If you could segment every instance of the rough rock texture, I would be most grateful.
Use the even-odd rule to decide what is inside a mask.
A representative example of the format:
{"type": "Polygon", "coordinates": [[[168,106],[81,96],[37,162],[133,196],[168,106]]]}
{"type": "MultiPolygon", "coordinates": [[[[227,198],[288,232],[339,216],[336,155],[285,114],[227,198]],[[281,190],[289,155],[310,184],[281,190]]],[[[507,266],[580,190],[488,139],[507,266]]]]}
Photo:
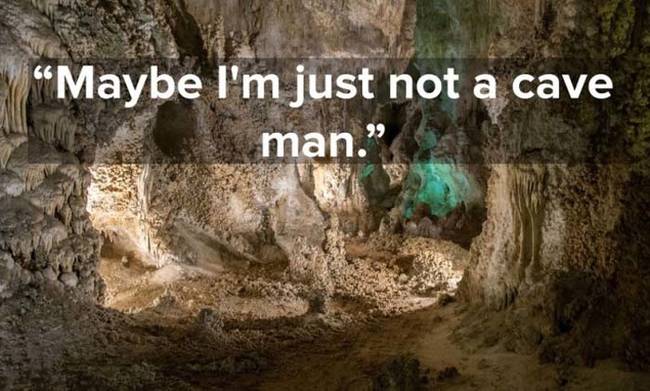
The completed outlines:
{"type": "Polygon", "coordinates": [[[52,26],[51,20],[28,2],[7,1],[1,5],[3,58],[0,73],[2,96],[0,115],[0,135],[2,154],[0,169],[3,185],[0,197],[2,216],[0,247],[3,255],[3,279],[0,290],[1,297],[10,297],[16,289],[27,284],[41,285],[47,283],[76,290],[92,297],[102,295],[102,283],[96,274],[101,239],[90,224],[86,210],[86,189],[90,183],[90,177],[77,155],[84,145],[73,141],[82,132],[64,104],[52,99],[52,85],[48,82],[32,82],[30,71],[30,60],[42,57],[67,59],[68,54],[52,26]],[[32,156],[43,157],[42,162],[34,163],[32,156]]]}
{"type": "MultiPolygon", "coordinates": [[[[642,195],[647,184],[647,144],[639,140],[648,132],[648,122],[634,114],[641,108],[647,113],[647,101],[638,94],[647,94],[647,60],[638,54],[647,49],[649,11],[645,3],[622,1],[598,1],[593,6],[576,2],[543,2],[544,8],[534,14],[534,23],[520,23],[511,18],[501,29],[514,32],[514,39],[497,40],[491,50],[496,55],[521,55],[530,62],[536,61],[528,52],[539,50],[542,55],[570,56],[577,62],[590,57],[607,68],[617,83],[618,94],[611,106],[585,102],[564,110],[536,105],[537,114],[547,112],[544,120],[516,107],[521,104],[512,102],[499,109],[498,128],[503,137],[512,137],[520,126],[535,126],[546,139],[529,140],[528,147],[570,158],[554,140],[557,129],[570,128],[575,141],[567,144],[574,152],[582,150],[599,151],[607,164],[584,164],[589,160],[580,160],[578,164],[547,164],[498,165],[492,167],[487,192],[488,219],[481,234],[472,247],[471,263],[463,282],[463,296],[470,301],[480,301],[496,309],[507,309],[507,324],[514,330],[529,330],[525,345],[539,348],[544,359],[581,361],[590,364],[596,359],[617,355],[635,366],[646,366],[648,348],[646,336],[649,312],[641,297],[648,297],[647,242],[641,238],[647,230],[647,196],[642,195]],[[534,39],[517,40],[517,31],[524,28],[535,29],[534,39]],[[621,73],[622,67],[638,76],[633,79],[621,73]],[[634,224],[630,216],[638,216],[634,224]]],[[[523,147],[520,152],[523,157],[527,151],[523,147]]]]}
{"type": "MultiPolygon", "coordinates": [[[[67,322],[71,335],[87,327],[94,332],[76,336],[86,355],[129,348],[123,366],[157,354],[156,343],[163,340],[167,358],[173,357],[180,332],[186,365],[195,356],[197,327],[204,343],[257,346],[314,340],[322,330],[364,313],[386,315],[421,308],[453,293],[466,266],[459,292],[467,302],[486,308],[486,318],[500,320],[495,334],[515,350],[537,350],[544,361],[592,364],[597,359],[618,355],[633,367],[647,368],[649,354],[648,219],[648,151],[649,9],[643,0],[563,1],[539,0],[406,1],[248,1],[166,0],[144,1],[4,0],[0,6],[0,220],[0,295],[10,331],[0,336],[29,352],[38,351],[39,317],[76,317],[89,307],[91,321],[67,322]],[[236,58],[301,57],[395,57],[419,60],[432,56],[514,58],[516,68],[532,67],[553,56],[603,60],[621,92],[608,104],[523,105],[500,91],[499,98],[482,106],[464,102],[457,105],[398,102],[396,107],[344,107],[340,102],[312,103],[292,114],[267,102],[218,101],[209,75],[204,98],[194,102],[145,103],[130,111],[113,104],[54,101],[52,83],[31,80],[29,61],[50,58],[81,62],[87,59],[173,58],[181,69],[201,70],[236,58]],[[397,132],[391,145],[382,145],[403,163],[365,166],[335,165],[317,161],[302,165],[157,164],[125,160],[123,164],[103,164],[121,153],[138,155],[146,148],[172,161],[179,145],[202,136],[218,139],[236,151],[263,126],[325,130],[347,128],[359,136],[370,119],[383,119],[397,132]],[[494,164],[488,167],[448,164],[430,174],[433,161],[412,165],[414,155],[429,151],[430,136],[438,137],[443,148],[460,140],[478,142],[481,157],[494,164]],[[106,303],[124,311],[143,312],[145,321],[73,301],[74,296],[101,301],[104,289],[97,272],[102,236],[120,253],[104,270],[111,285],[106,303]],[[422,195],[428,179],[451,178],[466,202],[438,205],[422,195]],[[479,230],[484,202],[488,212],[482,233],[472,244],[469,263],[460,247],[427,237],[463,236],[466,246],[479,230]],[[22,346],[20,324],[26,308],[48,309],[50,297],[58,303],[56,315],[37,313],[26,327],[30,339],[22,346]],[[161,333],[150,312],[183,324],[161,333]],[[225,316],[242,306],[263,319],[244,319],[241,313],[225,316]],[[525,160],[535,153],[545,155],[545,163],[525,160]],[[604,164],[584,164],[598,152],[604,164]],[[504,140],[521,147],[500,151],[504,140]],[[107,326],[113,317],[124,335],[107,326]],[[142,273],[130,280],[131,265],[142,273]],[[268,326],[265,317],[280,319],[268,326]],[[431,213],[439,205],[444,214],[431,213]]],[[[57,344],[66,331],[54,330],[44,358],[26,360],[31,367],[85,361],[57,344]]],[[[258,360],[229,363],[206,346],[213,363],[192,373],[257,368],[258,360]]],[[[132,378],[156,377],[146,363],[130,369],[132,378]]],[[[10,370],[25,363],[15,349],[7,352],[10,370]]],[[[501,81],[511,80],[514,69],[498,69],[501,81]]],[[[114,386],[111,374],[98,373],[102,383],[114,386]]]]}
{"type": "MultiPolygon", "coordinates": [[[[163,116],[176,109],[174,118],[192,140],[220,138],[225,149],[247,145],[246,140],[259,138],[259,129],[266,128],[330,131],[350,126],[356,134],[363,134],[364,124],[373,114],[372,110],[356,111],[335,101],[309,103],[306,108],[294,112],[273,102],[218,100],[215,88],[209,87],[200,101],[142,108],[137,116],[117,117],[119,123],[111,146],[98,148],[99,163],[90,168],[94,179],[90,191],[89,207],[94,226],[109,238],[138,253],[140,257],[157,266],[178,262],[214,272],[234,267],[247,267],[250,263],[287,262],[293,277],[306,280],[327,280],[327,265],[317,263],[325,258],[326,229],[342,230],[350,234],[375,231],[384,212],[374,213],[368,196],[359,183],[360,167],[312,163],[295,166],[263,164],[255,165],[202,164],[198,165],[101,165],[103,155],[110,160],[115,152],[140,156],[143,143],[151,132],[162,157],[179,142],[169,141],[173,125],[163,116]],[[337,215],[340,227],[328,220],[330,215],[337,215]],[[187,122],[177,119],[183,113],[188,113],[187,122]],[[157,132],[165,136],[157,141],[157,132]]],[[[381,57],[408,56],[412,50],[411,39],[414,8],[407,2],[347,4],[340,10],[316,2],[305,4],[301,2],[236,4],[189,1],[174,9],[172,32],[181,47],[189,38],[204,45],[193,53],[211,65],[240,58],[331,57],[381,57]],[[368,37],[367,41],[345,39],[353,34],[368,37]]]]}

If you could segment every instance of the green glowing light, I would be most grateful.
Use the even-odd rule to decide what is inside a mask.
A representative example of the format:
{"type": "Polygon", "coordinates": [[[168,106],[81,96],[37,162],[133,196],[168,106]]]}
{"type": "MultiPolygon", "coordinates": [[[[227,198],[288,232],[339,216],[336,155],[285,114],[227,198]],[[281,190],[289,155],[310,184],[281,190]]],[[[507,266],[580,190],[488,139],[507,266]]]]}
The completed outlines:
{"type": "Polygon", "coordinates": [[[443,217],[449,214],[465,200],[471,189],[467,178],[464,173],[451,164],[440,164],[428,162],[426,163],[416,163],[412,165],[406,183],[406,194],[404,208],[404,217],[408,219],[412,218],[416,209],[420,205],[425,205],[432,216],[443,217]]]}

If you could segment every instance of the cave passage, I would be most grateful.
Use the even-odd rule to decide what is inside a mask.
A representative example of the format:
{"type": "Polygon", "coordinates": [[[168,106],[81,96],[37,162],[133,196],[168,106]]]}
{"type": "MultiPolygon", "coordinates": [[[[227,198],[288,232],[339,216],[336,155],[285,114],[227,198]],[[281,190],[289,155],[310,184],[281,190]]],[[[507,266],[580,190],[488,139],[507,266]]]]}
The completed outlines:
{"type": "Polygon", "coordinates": [[[1,0],[0,11],[0,389],[375,390],[485,389],[592,390],[650,389],[650,270],[648,242],[649,144],[650,10],[644,0],[529,0],[217,1],[207,0],[1,0]],[[494,99],[449,99],[306,100],[299,109],[290,107],[294,85],[279,90],[280,99],[237,99],[238,82],[227,84],[232,94],[222,99],[217,67],[244,63],[247,72],[264,74],[290,59],[309,59],[320,65],[372,64],[378,58],[391,60],[374,70],[384,84],[392,72],[442,75],[451,66],[462,76],[487,65],[503,87],[511,84],[517,73],[546,73],[547,64],[563,58],[585,74],[608,73],[617,89],[609,99],[518,99],[501,87],[494,99]],[[53,81],[32,77],[39,63],[97,64],[118,76],[160,60],[179,72],[200,75],[204,88],[199,99],[141,99],[131,108],[114,99],[58,99],[53,81]],[[368,164],[341,163],[322,157],[295,163],[258,161],[260,132],[279,129],[344,130],[369,154],[368,164]],[[367,124],[385,124],[385,136],[369,138],[367,124]]]}

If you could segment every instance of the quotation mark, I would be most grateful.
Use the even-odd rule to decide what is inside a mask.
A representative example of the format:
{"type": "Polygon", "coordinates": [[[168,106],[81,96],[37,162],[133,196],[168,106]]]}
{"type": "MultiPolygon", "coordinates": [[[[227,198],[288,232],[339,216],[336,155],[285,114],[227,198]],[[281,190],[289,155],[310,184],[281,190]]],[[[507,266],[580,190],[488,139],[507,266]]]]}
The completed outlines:
{"type": "Polygon", "coordinates": [[[46,66],[43,71],[43,67],[39,65],[40,66],[36,66],[33,73],[33,77],[37,80],[41,80],[44,79],[49,80],[53,79],[52,66],[46,66]]]}
{"type": "MultiPolygon", "coordinates": [[[[380,138],[384,135],[386,130],[384,125],[382,124],[368,124],[366,128],[366,129],[368,133],[368,138],[372,138],[376,137],[380,138]]],[[[367,156],[367,151],[364,149],[359,149],[358,154],[359,157],[364,158],[367,156]]]]}
{"type": "Polygon", "coordinates": [[[385,133],[385,126],[382,124],[376,124],[378,125],[372,124],[368,124],[366,128],[368,132],[368,138],[372,138],[376,136],[379,138],[383,137],[385,133]]]}

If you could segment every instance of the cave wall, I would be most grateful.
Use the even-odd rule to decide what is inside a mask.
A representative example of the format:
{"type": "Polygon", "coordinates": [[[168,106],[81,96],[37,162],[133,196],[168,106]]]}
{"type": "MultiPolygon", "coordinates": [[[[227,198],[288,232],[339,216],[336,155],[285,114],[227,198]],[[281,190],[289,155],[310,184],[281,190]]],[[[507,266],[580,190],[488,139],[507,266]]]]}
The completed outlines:
{"type": "MultiPolygon", "coordinates": [[[[523,123],[544,134],[558,128],[574,131],[576,118],[589,129],[586,137],[578,131],[568,146],[575,149],[594,148],[633,157],[633,163],[617,165],[492,165],[485,195],[488,213],[482,233],[472,246],[472,261],[460,288],[463,299],[510,312],[513,324],[534,321],[531,327],[553,354],[552,345],[571,335],[586,361],[616,353],[632,362],[643,363],[648,358],[648,326],[647,213],[648,58],[648,10],[645,2],[629,0],[569,1],[540,1],[436,2],[429,24],[442,14],[454,33],[443,40],[428,33],[437,31],[417,26],[418,7],[411,1],[343,2],[333,8],[320,1],[248,2],[192,0],[139,1],[7,0],[0,3],[0,49],[0,182],[0,295],[6,297],[22,286],[50,282],[94,297],[101,296],[101,282],[96,273],[101,239],[98,230],[111,240],[129,239],[133,249],[155,264],[190,261],[211,270],[269,260],[288,261],[291,272],[300,278],[322,280],[327,273],[324,251],[340,251],[341,231],[356,233],[378,229],[399,218],[389,214],[381,225],[371,214],[372,198],[359,182],[359,171],[351,167],[316,164],[304,167],[252,166],[92,165],[95,153],[110,153],[95,146],[98,139],[118,139],[134,148],[155,126],[159,108],[151,103],[128,113],[115,108],[52,100],[52,86],[32,81],[28,61],[42,57],[63,59],[196,56],[208,64],[234,58],[298,56],[389,56],[486,54],[498,58],[519,57],[524,64],[540,58],[571,55],[580,58],[604,58],[612,67],[616,83],[628,91],[607,108],[590,103],[558,112],[546,107],[523,109],[504,95],[484,108],[493,124],[489,136],[517,137],[523,123]],[[29,151],[54,158],[55,164],[29,162],[29,151]],[[87,202],[93,217],[92,225],[86,209],[87,202]],[[120,225],[124,232],[110,231],[120,225]]],[[[288,119],[320,130],[348,126],[363,133],[362,123],[343,123],[342,109],[335,104],[312,106],[297,118],[254,105],[216,105],[210,96],[193,104],[199,134],[227,128],[243,137],[269,120],[280,126],[288,119]],[[267,118],[256,117],[261,111],[271,113],[267,118]]],[[[376,172],[379,185],[400,188],[406,168],[384,167],[376,172]]],[[[408,126],[418,128],[422,114],[411,108],[408,126]]],[[[541,143],[542,150],[559,147],[541,143]]],[[[487,145],[484,154],[497,154],[487,145]]]]}
{"type": "MultiPolygon", "coordinates": [[[[344,2],[341,7],[331,7],[318,2],[284,1],[280,2],[120,1],[11,0],[2,4],[3,58],[0,111],[4,209],[2,229],[3,294],[9,296],[22,285],[41,285],[46,280],[101,298],[101,280],[95,275],[102,238],[117,242],[156,266],[178,261],[217,272],[225,267],[244,267],[251,262],[288,261],[293,275],[310,280],[324,268],[315,259],[324,259],[328,213],[344,215],[349,233],[366,229],[365,215],[368,203],[356,183],[357,170],[329,165],[306,167],[202,165],[179,166],[122,162],[105,158],[112,153],[140,155],[143,141],[155,131],[163,107],[147,102],[131,111],[119,109],[118,105],[54,101],[52,84],[32,81],[29,62],[43,57],[67,61],[111,61],[142,57],[181,59],[194,56],[195,65],[210,66],[232,58],[318,56],[409,56],[413,2],[344,2]],[[36,165],[51,155],[53,163],[36,165]]],[[[282,129],[287,123],[288,114],[255,104],[218,104],[215,97],[208,96],[190,105],[196,134],[208,137],[227,128],[232,145],[269,122],[282,129]]],[[[315,105],[289,121],[307,128],[331,129],[344,127],[341,105],[315,105]]],[[[363,133],[362,124],[354,122],[355,131],[363,133]]]]}
{"type": "Polygon", "coordinates": [[[85,207],[85,189],[91,180],[75,153],[79,147],[74,141],[80,132],[77,124],[64,105],[53,100],[51,83],[32,83],[30,61],[41,56],[67,58],[65,47],[53,30],[49,18],[28,2],[7,1],[0,5],[2,59],[0,69],[0,107],[0,142],[2,153],[0,165],[1,188],[0,199],[2,213],[0,227],[0,252],[2,260],[0,267],[0,297],[10,297],[18,287],[30,284],[40,285],[50,281],[58,286],[83,292],[91,296],[101,294],[101,280],[96,277],[95,268],[101,241],[89,222],[85,207]],[[31,157],[34,153],[46,158],[39,164],[33,164],[31,157]]]}
{"type": "MultiPolygon", "coordinates": [[[[491,167],[487,193],[488,217],[482,233],[472,246],[471,261],[461,287],[461,296],[469,302],[482,303],[502,313],[506,319],[503,327],[525,342],[518,344],[537,351],[545,361],[571,360],[591,364],[597,359],[614,355],[626,359],[634,366],[646,366],[648,305],[641,297],[648,297],[647,242],[640,238],[647,222],[647,197],[641,194],[647,183],[647,143],[640,141],[648,131],[647,103],[641,96],[647,95],[646,77],[649,65],[640,53],[647,50],[648,5],[632,1],[563,2],[543,1],[540,13],[521,14],[521,20],[509,19],[507,11],[503,13],[491,51],[496,55],[521,56],[524,62],[535,63],[535,58],[555,56],[580,63],[586,59],[606,68],[615,81],[617,93],[610,105],[587,101],[561,109],[537,104],[525,110],[519,102],[505,100],[497,115],[498,130],[489,136],[521,140],[522,129],[534,129],[540,138],[523,140],[520,154],[535,148],[564,157],[547,164],[495,165],[491,167]],[[570,159],[575,151],[597,151],[601,159],[570,159]],[[526,29],[528,40],[507,39],[508,31],[515,38],[526,29]]],[[[524,9],[517,7],[509,14],[513,17],[524,9]]],[[[498,152],[486,147],[487,156],[498,152]]]]}
{"type": "Polygon", "coordinates": [[[5,299],[22,287],[48,285],[71,291],[84,297],[102,299],[103,283],[96,271],[102,238],[92,225],[86,208],[91,176],[87,167],[92,162],[97,130],[83,115],[94,115],[91,105],[81,108],[73,102],[58,100],[54,97],[54,82],[33,80],[31,73],[33,62],[43,58],[71,61],[87,58],[122,58],[136,55],[177,55],[177,50],[158,4],[134,1],[127,4],[112,2],[52,0],[25,1],[9,0],[0,4],[0,43],[3,53],[0,68],[0,175],[2,183],[0,197],[2,214],[0,226],[0,295],[5,299]]]}
{"type": "MultiPolygon", "coordinates": [[[[90,168],[94,178],[89,206],[94,226],[112,240],[122,242],[138,256],[157,266],[178,262],[213,272],[247,266],[251,263],[287,262],[291,276],[307,280],[321,279],[328,262],[323,263],[328,229],[341,230],[351,234],[376,230],[382,215],[371,215],[367,196],[359,182],[359,167],[315,162],[293,166],[266,164],[222,164],[223,160],[199,159],[200,164],[176,165],[171,164],[95,165],[90,168]]],[[[206,58],[200,59],[208,68],[226,61],[249,59],[312,57],[324,58],[409,56],[412,51],[411,39],[414,11],[412,2],[345,2],[342,7],[330,7],[319,2],[222,2],[186,1],[181,8],[197,25],[192,30],[204,44],[206,58]],[[358,34],[370,36],[368,40],[348,39],[358,34]]],[[[350,129],[357,135],[364,133],[365,124],[373,115],[373,109],[346,106],[341,102],[308,102],[302,110],[291,110],[274,102],[223,100],[216,97],[215,86],[209,85],[200,100],[185,104],[197,120],[193,125],[192,147],[200,154],[205,140],[219,139],[224,149],[236,149],[259,137],[260,129],[294,129],[302,132],[350,129]]],[[[98,148],[98,154],[108,156],[117,151],[139,156],[144,142],[164,113],[164,108],[151,107],[141,111],[135,122],[124,121],[110,145],[98,148]]]]}

